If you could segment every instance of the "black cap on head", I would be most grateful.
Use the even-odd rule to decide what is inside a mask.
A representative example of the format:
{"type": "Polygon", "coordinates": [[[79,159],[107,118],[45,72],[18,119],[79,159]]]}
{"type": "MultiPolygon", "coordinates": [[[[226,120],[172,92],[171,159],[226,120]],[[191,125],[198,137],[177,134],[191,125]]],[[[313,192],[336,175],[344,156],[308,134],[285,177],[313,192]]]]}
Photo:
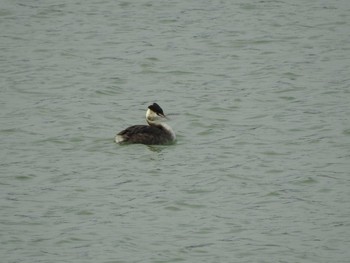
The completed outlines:
{"type": "Polygon", "coordinates": [[[160,115],[164,116],[163,110],[162,109],[157,103],[153,103],[153,104],[148,107],[148,108],[156,113],[158,114],[156,115],[160,115]]]}

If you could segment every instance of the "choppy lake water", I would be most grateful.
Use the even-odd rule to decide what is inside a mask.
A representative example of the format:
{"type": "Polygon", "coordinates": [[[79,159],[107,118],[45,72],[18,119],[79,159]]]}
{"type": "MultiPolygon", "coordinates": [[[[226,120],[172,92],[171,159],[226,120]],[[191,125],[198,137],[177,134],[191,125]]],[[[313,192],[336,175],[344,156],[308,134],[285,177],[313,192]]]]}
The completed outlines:
{"type": "Polygon", "coordinates": [[[0,254],[3,262],[115,262],[348,262],[350,255],[350,161],[350,2],[346,0],[332,1],[193,1],[92,1],[17,1],[3,0],[0,11],[0,72],[1,76],[0,119],[1,154],[0,179],[0,254]],[[144,116],[147,105],[157,101],[171,118],[169,123],[177,133],[177,144],[169,146],[117,145],[112,141],[116,133],[130,125],[145,123],[144,116]]]}

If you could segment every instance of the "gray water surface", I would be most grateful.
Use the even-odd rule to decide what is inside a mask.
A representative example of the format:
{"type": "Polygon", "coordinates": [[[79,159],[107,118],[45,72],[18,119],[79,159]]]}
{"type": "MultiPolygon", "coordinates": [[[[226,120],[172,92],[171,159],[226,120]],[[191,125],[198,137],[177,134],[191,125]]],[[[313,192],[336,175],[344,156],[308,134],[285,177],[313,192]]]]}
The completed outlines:
{"type": "Polygon", "coordinates": [[[0,11],[0,136],[1,140],[0,193],[0,248],[1,262],[103,262],[330,262],[348,262],[350,255],[350,120],[350,2],[346,0],[332,1],[148,1],[144,0],[132,1],[17,1],[3,0],[0,11]],[[169,123],[177,134],[177,144],[169,146],[117,145],[112,141],[116,133],[130,125],[145,123],[144,116],[147,106],[154,102],[159,103],[170,118],[169,123]]]}

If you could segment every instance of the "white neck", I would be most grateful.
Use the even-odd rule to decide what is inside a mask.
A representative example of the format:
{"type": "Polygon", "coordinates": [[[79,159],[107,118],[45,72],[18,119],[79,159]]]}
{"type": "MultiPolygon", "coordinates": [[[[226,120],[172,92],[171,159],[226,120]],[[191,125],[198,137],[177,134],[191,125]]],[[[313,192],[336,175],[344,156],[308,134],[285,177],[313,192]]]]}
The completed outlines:
{"type": "Polygon", "coordinates": [[[160,125],[171,134],[172,140],[175,140],[176,138],[175,132],[173,130],[168,124],[164,123],[162,123],[158,124],[160,125]]]}
{"type": "Polygon", "coordinates": [[[148,109],[146,113],[146,120],[149,125],[160,126],[161,126],[171,134],[173,140],[177,139],[176,138],[176,136],[174,132],[170,126],[162,121],[164,118],[160,116],[159,116],[154,112],[152,110],[148,109]]]}

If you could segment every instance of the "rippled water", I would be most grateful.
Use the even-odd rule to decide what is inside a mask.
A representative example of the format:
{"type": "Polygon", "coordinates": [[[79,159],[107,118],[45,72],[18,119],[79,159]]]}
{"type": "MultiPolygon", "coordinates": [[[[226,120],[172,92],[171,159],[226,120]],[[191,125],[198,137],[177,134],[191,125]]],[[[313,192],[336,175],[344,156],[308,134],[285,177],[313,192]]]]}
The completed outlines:
{"type": "Polygon", "coordinates": [[[4,0],[0,11],[1,109],[0,127],[1,145],[0,253],[3,262],[305,262],[349,262],[350,220],[350,163],[350,77],[350,6],[349,1],[140,1],[14,1],[4,0]],[[113,141],[114,134],[132,124],[143,124],[146,107],[154,101],[159,103],[171,118],[169,123],[177,133],[177,144],[170,146],[116,145],[113,141]]]}

